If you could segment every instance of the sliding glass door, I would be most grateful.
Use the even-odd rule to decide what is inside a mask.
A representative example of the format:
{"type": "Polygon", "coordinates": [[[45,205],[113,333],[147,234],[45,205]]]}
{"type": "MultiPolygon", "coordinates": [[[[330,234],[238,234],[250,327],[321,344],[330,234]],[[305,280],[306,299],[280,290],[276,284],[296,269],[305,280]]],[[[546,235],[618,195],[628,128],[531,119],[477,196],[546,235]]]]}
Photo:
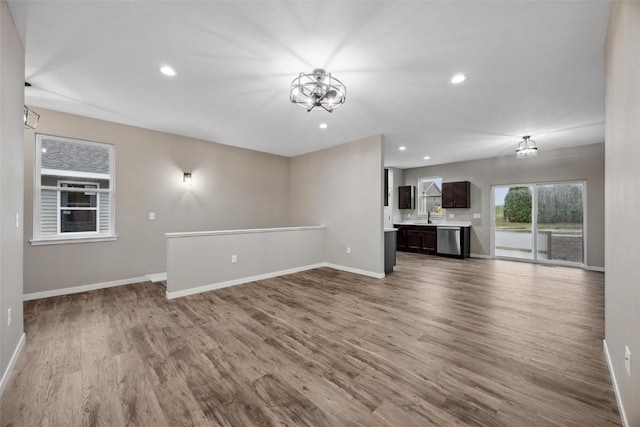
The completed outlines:
{"type": "Polygon", "coordinates": [[[505,186],[495,186],[493,191],[494,195],[494,237],[493,241],[494,249],[494,256],[534,260],[533,225],[532,221],[533,213],[533,188],[529,185],[507,185],[505,186]]]}
{"type": "Polygon", "coordinates": [[[492,186],[493,210],[492,255],[499,258],[522,259],[545,263],[580,265],[584,264],[584,226],[585,186],[584,182],[562,182],[558,183],[525,184],[492,186]]]}

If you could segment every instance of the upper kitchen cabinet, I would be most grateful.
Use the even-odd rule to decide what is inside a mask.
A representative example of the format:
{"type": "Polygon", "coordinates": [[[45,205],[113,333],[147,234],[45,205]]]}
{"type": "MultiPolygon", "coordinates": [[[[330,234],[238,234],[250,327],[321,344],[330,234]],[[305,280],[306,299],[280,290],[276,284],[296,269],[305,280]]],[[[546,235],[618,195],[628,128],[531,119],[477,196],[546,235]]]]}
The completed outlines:
{"type": "Polygon", "coordinates": [[[383,189],[384,193],[384,205],[385,207],[389,205],[389,170],[385,168],[384,171],[384,185],[383,189]]]}
{"type": "Polygon", "coordinates": [[[415,198],[414,200],[415,186],[399,186],[398,189],[399,209],[415,209],[415,198]]]}
{"type": "Polygon", "coordinates": [[[470,208],[470,181],[461,181],[459,182],[446,182],[442,184],[442,208],[470,208]]]}

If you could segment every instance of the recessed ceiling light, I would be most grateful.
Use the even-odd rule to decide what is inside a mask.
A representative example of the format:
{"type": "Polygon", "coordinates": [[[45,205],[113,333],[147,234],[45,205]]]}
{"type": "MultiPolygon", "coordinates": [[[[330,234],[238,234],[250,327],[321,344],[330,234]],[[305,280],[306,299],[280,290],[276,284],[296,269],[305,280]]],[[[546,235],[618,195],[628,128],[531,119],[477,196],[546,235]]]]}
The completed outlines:
{"type": "Polygon", "coordinates": [[[465,81],[466,80],[466,76],[463,74],[455,74],[451,79],[451,83],[455,84],[459,84],[465,81]]]}
{"type": "Polygon", "coordinates": [[[404,151],[406,150],[406,146],[400,146],[399,149],[400,151],[404,151]]]}
{"type": "Polygon", "coordinates": [[[170,66],[169,65],[165,65],[160,68],[160,72],[165,75],[168,76],[175,76],[176,74],[175,70],[170,66]]]}
{"type": "Polygon", "coordinates": [[[425,160],[429,160],[430,158],[430,156],[424,156],[423,160],[424,159],[425,160]]]}
{"type": "Polygon", "coordinates": [[[320,123],[319,126],[320,129],[325,129],[329,126],[325,123],[320,123]]]}

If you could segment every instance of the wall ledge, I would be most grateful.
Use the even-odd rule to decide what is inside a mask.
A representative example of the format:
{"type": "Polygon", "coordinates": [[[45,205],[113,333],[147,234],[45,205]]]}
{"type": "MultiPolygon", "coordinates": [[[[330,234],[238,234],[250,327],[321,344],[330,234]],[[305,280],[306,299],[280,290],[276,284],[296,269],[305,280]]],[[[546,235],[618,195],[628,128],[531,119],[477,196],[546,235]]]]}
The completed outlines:
{"type": "Polygon", "coordinates": [[[5,387],[8,383],[12,372],[15,365],[23,349],[25,342],[26,337],[25,333],[23,333],[14,351],[7,367],[1,378],[0,383],[0,397],[3,392],[5,387]]]}
{"type": "Polygon", "coordinates": [[[613,387],[620,414],[623,427],[628,427],[630,426],[628,422],[621,397],[613,367],[611,360],[610,354],[608,349],[607,344],[605,339],[603,339],[603,347],[612,382],[613,387]]]}
{"type": "Polygon", "coordinates": [[[184,232],[164,233],[167,238],[193,237],[208,236],[215,236],[220,235],[241,234],[264,233],[310,230],[317,230],[327,228],[324,226],[301,226],[297,227],[283,227],[271,228],[249,229],[226,230],[191,232],[184,232]]]}

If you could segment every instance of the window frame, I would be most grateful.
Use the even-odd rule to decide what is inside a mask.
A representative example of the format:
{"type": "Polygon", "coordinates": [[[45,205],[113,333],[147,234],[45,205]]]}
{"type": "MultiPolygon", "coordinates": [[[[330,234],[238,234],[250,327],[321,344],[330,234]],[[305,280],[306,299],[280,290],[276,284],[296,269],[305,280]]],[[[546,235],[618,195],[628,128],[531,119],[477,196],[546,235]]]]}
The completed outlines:
{"type": "Polygon", "coordinates": [[[444,181],[442,176],[430,176],[426,177],[422,177],[418,179],[418,184],[417,188],[418,192],[417,201],[417,217],[426,217],[430,216],[432,218],[444,218],[445,214],[445,210],[442,206],[442,195],[440,196],[441,200],[440,203],[441,209],[440,213],[431,212],[423,211],[422,203],[422,194],[425,181],[429,181],[433,182],[440,181],[440,190],[442,193],[442,184],[444,181]]]}
{"type": "MultiPolygon", "coordinates": [[[[33,237],[30,241],[32,246],[54,244],[79,243],[111,241],[116,240],[117,236],[115,228],[116,197],[115,160],[115,146],[109,143],[97,142],[37,133],[35,140],[34,182],[33,189],[33,237]],[[55,187],[42,185],[42,143],[44,139],[106,148],[109,154],[109,187],[102,189],[99,182],[73,181],[74,177],[80,176],[70,171],[68,179],[58,179],[55,187]],[[92,192],[97,194],[96,208],[96,232],[60,232],[61,224],[60,213],[62,209],[60,205],[61,191],[70,191],[85,192],[86,188],[69,188],[61,187],[61,183],[70,183],[88,185],[96,185],[92,192]],[[42,190],[56,191],[56,214],[57,230],[56,235],[43,235],[41,228],[42,206],[42,190]],[[109,197],[109,229],[107,233],[101,232],[100,221],[100,193],[107,193],[109,197]]],[[[93,178],[89,172],[85,174],[88,179],[98,179],[98,173],[93,178]]]]}
{"type": "MultiPolygon", "coordinates": [[[[68,190],[61,190],[57,192],[57,236],[65,236],[94,235],[100,232],[100,196],[98,191],[89,191],[96,194],[96,207],[61,207],[62,191],[73,192],[68,190]],[[96,211],[96,231],[72,232],[61,232],[62,227],[61,214],[63,210],[82,211],[96,211]]],[[[96,185],[96,190],[100,190],[100,182],[94,182],[72,181],[66,180],[57,180],[57,187],[62,188],[62,184],[96,185]]]]}

